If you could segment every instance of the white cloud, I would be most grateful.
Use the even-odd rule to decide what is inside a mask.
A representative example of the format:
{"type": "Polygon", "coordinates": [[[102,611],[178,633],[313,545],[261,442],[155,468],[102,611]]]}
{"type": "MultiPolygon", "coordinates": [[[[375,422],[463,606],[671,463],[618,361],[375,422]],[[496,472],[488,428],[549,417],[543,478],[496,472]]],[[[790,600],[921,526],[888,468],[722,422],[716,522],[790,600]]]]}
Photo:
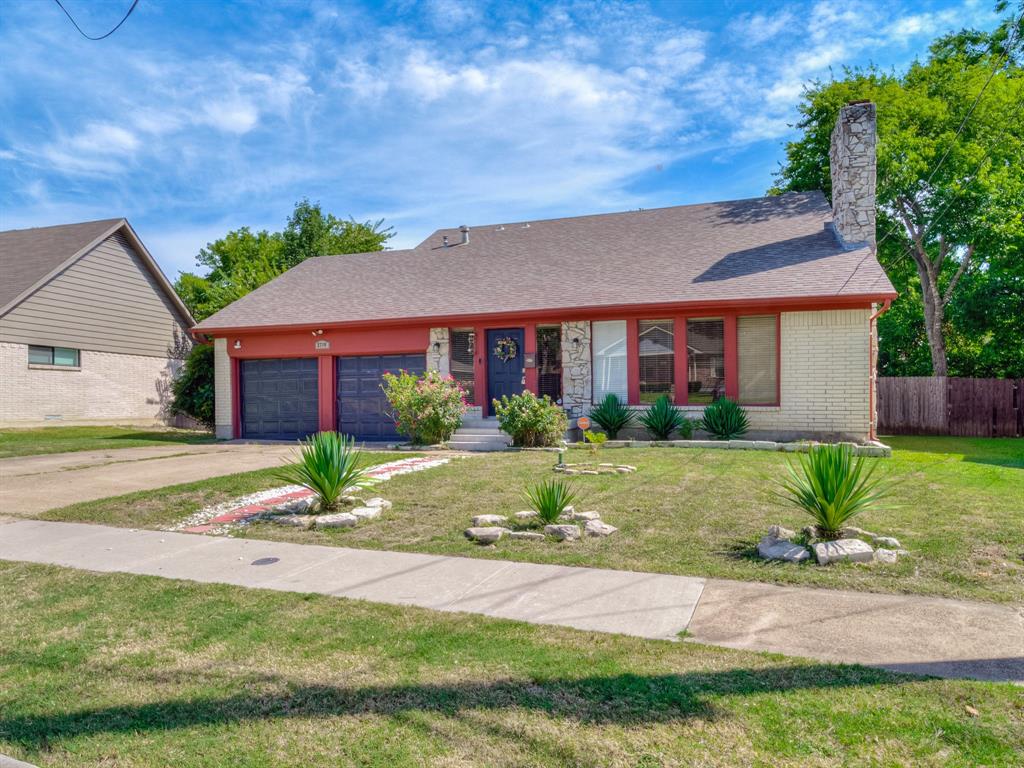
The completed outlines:
{"type": "Polygon", "coordinates": [[[207,103],[203,106],[203,114],[207,123],[222,131],[238,134],[246,133],[255,127],[259,118],[259,112],[252,102],[243,98],[233,98],[226,100],[214,100],[207,103]]]}
{"type": "Polygon", "coordinates": [[[794,12],[787,7],[774,14],[754,13],[743,13],[728,24],[728,31],[746,46],[755,46],[760,45],[778,36],[787,31],[792,31],[795,26],[796,16],[794,12]]]}

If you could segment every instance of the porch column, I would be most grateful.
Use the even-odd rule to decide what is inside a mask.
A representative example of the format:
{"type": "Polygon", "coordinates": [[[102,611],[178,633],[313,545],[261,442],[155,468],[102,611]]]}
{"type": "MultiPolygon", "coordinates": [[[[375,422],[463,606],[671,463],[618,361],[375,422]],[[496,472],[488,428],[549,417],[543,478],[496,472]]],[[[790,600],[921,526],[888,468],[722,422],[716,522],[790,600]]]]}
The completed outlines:
{"type": "Polygon", "coordinates": [[[536,365],[537,341],[536,323],[526,323],[524,327],[524,355],[534,354],[534,365],[529,367],[524,368],[525,382],[525,388],[535,395],[538,395],[538,369],[536,365]]]}
{"type": "Polygon", "coordinates": [[[725,393],[727,398],[736,401],[738,397],[739,384],[738,373],[738,341],[737,318],[735,314],[724,316],[724,354],[725,376],[725,393]]]}
{"type": "Polygon", "coordinates": [[[450,375],[450,328],[430,328],[428,346],[426,353],[426,366],[428,370],[437,370],[444,376],[450,375]]]}
{"type": "Polygon", "coordinates": [[[688,370],[688,352],[686,318],[682,316],[677,316],[673,318],[674,338],[674,362],[675,404],[684,406],[688,400],[689,377],[688,370]]]}
{"type": "Polygon", "coordinates": [[[474,330],[474,381],[475,405],[481,407],[482,415],[486,416],[489,412],[486,361],[487,351],[486,332],[483,326],[476,326],[474,330]]]}
{"type": "Polygon", "coordinates": [[[215,401],[215,436],[219,439],[231,439],[235,437],[234,389],[236,384],[233,380],[234,367],[228,354],[226,338],[215,338],[213,342],[214,355],[215,401]]]}
{"type": "Polygon", "coordinates": [[[562,377],[563,405],[572,418],[588,414],[591,406],[592,396],[591,321],[561,322],[562,377]]]}
{"type": "Polygon", "coordinates": [[[337,421],[336,410],[337,398],[335,372],[335,358],[331,355],[319,355],[318,360],[318,411],[319,431],[324,432],[337,430],[337,421]]]}

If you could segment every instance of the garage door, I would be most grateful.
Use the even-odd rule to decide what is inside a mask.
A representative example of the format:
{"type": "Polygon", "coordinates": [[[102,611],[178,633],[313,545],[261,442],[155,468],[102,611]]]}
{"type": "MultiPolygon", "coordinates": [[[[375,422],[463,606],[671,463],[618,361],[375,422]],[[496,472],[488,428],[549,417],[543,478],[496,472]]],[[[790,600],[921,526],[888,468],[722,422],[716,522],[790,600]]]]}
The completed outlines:
{"type": "Polygon", "coordinates": [[[381,376],[387,371],[397,373],[401,368],[419,375],[425,371],[425,354],[399,355],[342,357],[337,358],[338,411],[339,431],[365,441],[392,440],[399,437],[389,413],[389,406],[381,388],[381,376]]]}
{"type": "Polygon", "coordinates": [[[318,367],[316,359],[261,359],[241,361],[242,436],[248,438],[281,439],[297,439],[317,431],[319,427],[318,406],[318,367]]]}

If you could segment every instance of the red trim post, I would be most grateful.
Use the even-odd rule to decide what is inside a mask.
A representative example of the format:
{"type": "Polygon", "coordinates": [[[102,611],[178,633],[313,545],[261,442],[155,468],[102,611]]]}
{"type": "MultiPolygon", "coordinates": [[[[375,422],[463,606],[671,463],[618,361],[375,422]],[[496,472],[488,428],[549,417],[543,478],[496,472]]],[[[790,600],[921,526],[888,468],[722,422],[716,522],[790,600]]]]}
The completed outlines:
{"type": "Polygon", "coordinates": [[[335,358],[330,355],[320,355],[318,359],[318,403],[319,429],[322,432],[337,430],[335,372],[335,358]]]}
{"type": "Polygon", "coordinates": [[[685,316],[674,316],[673,321],[674,361],[674,369],[675,405],[686,405],[688,401],[688,391],[689,385],[688,362],[687,329],[685,316]]]}
{"type": "Polygon", "coordinates": [[[242,436],[241,421],[241,391],[240,372],[241,370],[239,357],[232,357],[231,362],[232,411],[232,432],[234,439],[240,439],[242,436]]]}
{"type": "MultiPolygon", "coordinates": [[[[526,323],[524,326],[524,354],[533,354],[536,359],[537,347],[537,335],[535,323],[526,323]]],[[[525,383],[525,388],[535,395],[539,395],[538,388],[538,371],[535,358],[535,363],[533,367],[524,367],[525,383]]]]}
{"type": "Polygon", "coordinates": [[[487,397],[487,374],[486,367],[487,345],[485,328],[477,325],[474,329],[474,379],[475,405],[482,407],[482,415],[486,416],[488,412],[487,397]]]}
{"type": "Polygon", "coordinates": [[[724,318],[724,346],[725,368],[725,390],[727,398],[737,401],[739,389],[738,370],[738,345],[737,318],[735,314],[726,314],[724,318]]]}
{"type": "Polygon", "coordinates": [[[627,383],[628,403],[634,405],[640,405],[640,376],[639,353],[639,320],[635,318],[626,320],[627,383]]]}

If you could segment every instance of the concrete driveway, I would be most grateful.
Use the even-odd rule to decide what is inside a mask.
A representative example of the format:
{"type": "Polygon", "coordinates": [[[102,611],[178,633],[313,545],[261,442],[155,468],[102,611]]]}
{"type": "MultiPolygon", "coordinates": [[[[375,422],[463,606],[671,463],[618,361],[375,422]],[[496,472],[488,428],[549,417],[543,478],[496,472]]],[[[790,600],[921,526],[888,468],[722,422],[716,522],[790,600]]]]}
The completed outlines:
{"type": "Polygon", "coordinates": [[[0,513],[15,516],[29,516],[77,502],[109,497],[142,490],[147,490],[219,476],[279,466],[297,449],[291,444],[222,443],[197,445],[175,444],[136,448],[79,452],[0,459],[0,513]]]}

